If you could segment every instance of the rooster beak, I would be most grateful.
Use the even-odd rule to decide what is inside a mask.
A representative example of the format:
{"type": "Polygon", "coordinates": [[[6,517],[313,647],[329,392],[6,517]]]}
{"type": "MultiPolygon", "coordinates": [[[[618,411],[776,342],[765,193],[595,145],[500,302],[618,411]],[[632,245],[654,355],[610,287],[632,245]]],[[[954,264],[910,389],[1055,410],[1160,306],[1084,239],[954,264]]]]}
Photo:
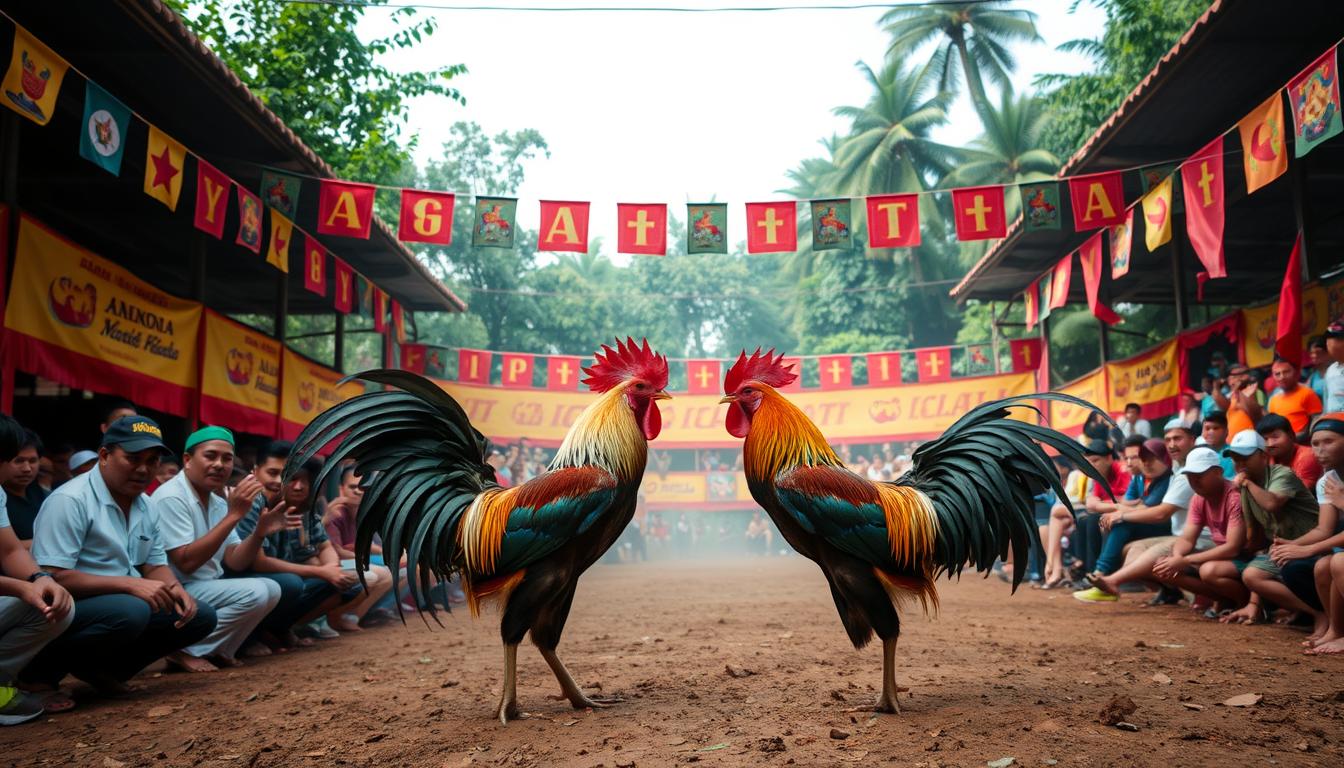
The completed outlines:
{"type": "Polygon", "coordinates": [[[719,404],[724,404],[736,402],[738,398],[736,395],[725,395],[719,402],[719,404]]]}
{"type": "Polygon", "coordinates": [[[663,390],[657,390],[652,396],[652,400],[668,400],[672,399],[672,396],[663,390]]]}

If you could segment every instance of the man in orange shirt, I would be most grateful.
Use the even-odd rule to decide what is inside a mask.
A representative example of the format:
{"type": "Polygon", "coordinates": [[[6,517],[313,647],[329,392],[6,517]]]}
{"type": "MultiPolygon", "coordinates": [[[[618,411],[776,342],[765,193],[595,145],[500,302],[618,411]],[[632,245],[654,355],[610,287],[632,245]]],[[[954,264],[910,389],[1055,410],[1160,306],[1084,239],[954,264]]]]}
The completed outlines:
{"type": "Polygon", "coordinates": [[[1237,363],[1230,367],[1227,376],[1227,391],[1225,395],[1216,385],[1212,394],[1217,407],[1225,412],[1227,418],[1229,439],[1244,430],[1251,430],[1263,414],[1263,395],[1254,377],[1246,365],[1237,363]]]}
{"type": "Polygon", "coordinates": [[[1321,413],[1323,409],[1322,401],[1313,390],[1300,384],[1300,373],[1296,363],[1283,359],[1278,359],[1273,362],[1272,373],[1280,389],[1269,399],[1268,412],[1285,417],[1290,423],[1294,433],[1302,433],[1309,427],[1312,417],[1321,413]]]}
{"type": "Polygon", "coordinates": [[[1270,414],[1263,417],[1256,425],[1256,430],[1265,439],[1266,445],[1265,451],[1274,464],[1288,465],[1308,488],[1313,488],[1325,472],[1310,447],[1297,443],[1292,426],[1286,417],[1278,414],[1270,414]]]}

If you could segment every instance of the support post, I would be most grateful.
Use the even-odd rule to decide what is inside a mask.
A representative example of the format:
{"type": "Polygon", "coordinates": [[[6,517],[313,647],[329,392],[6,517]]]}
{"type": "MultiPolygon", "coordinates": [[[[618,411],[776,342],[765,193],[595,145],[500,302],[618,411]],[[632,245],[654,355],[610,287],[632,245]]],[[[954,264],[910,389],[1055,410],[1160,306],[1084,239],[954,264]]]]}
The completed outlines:
{"type": "MultiPolygon", "coordinates": [[[[206,303],[206,276],[207,244],[203,232],[193,230],[189,249],[191,284],[190,291],[194,300],[204,307],[206,303]]],[[[197,349],[195,379],[195,396],[188,405],[187,421],[195,429],[201,427],[201,399],[203,395],[203,374],[205,355],[205,346],[207,342],[206,325],[208,319],[203,312],[197,334],[197,349]]]]}
{"type": "MultiPolygon", "coordinates": [[[[0,272],[0,319],[4,315],[12,272],[19,224],[18,185],[20,137],[21,124],[16,114],[6,111],[0,118],[0,172],[0,199],[7,205],[6,220],[0,228],[0,272]]],[[[0,412],[12,414],[14,406],[15,368],[8,354],[0,353],[0,412]]]]}
{"type": "Polygon", "coordinates": [[[1184,273],[1181,267],[1182,250],[1179,237],[1175,236],[1171,239],[1172,255],[1171,261],[1172,269],[1175,315],[1176,315],[1176,332],[1178,333],[1188,328],[1188,308],[1186,304],[1186,291],[1184,273]]]}
{"type": "Polygon", "coordinates": [[[994,366],[994,373],[1000,373],[1000,334],[997,321],[996,302],[991,300],[990,304],[991,322],[991,341],[992,355],[994,366]]]}
{"type": "Polygon", "coordinates": [[[334,348],[333,368],[342,373],[346,373],[344,365],[345,337],[345,314],[338,311],[335,315],[334,348]]]}

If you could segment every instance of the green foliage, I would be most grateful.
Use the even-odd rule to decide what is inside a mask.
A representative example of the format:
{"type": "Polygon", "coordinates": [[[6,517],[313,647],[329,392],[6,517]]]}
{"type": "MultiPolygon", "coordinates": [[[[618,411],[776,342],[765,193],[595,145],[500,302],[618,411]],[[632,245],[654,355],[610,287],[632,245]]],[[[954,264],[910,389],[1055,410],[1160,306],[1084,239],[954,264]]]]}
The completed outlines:
{"type": "MultiPolygon", "coordinates": [[[[247,84],[249,88],[340,176],[374,182],[389,182],[407,165],[415,138],[404,135],[411,100],[418,96],[435,95],[466,103],[450,81],[467,70],[460,64],[427,71],[396,73],[378,62],[383,54],[420,45],[434,33],[437,22],[431,17],[420,17],[413,8],[399,8],[386,12],[398,28],[386,38],[363,41],[355,31],[366,10],[362,5],[283,2],[279,0],[166,0],[196,34],[247,84]]],[[[370,6],[386,0],[370,0],[370,6]]]]}
{"type": "Polygon", "coordinates": [[[1207,0],[1092,0],[1106,12],[1107,24],[1101,38],[1070,41],[1060,46],[1061,50],[1088,54],[1094,61],[1097,69],[1091,73],[1042,75],[1037,81],[1052,115],[1043,137],[1043,147],[1063,158],[1069,157],[1122,102],[1208,6],[1207,0]]]}

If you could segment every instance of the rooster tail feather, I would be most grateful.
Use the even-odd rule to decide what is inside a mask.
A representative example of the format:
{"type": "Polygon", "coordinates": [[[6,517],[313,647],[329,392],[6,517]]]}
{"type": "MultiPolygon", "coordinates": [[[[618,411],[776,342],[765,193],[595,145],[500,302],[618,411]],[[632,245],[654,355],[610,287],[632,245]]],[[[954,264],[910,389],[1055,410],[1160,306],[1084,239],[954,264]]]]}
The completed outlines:
{"type": "Polygon", "coordinates": [[[1061,393],[1041,393],[984,403],[957,420],[942,436],[921,446],[913,455],[913,468],[896,484],[914,487],[930,499],[938,525],[934,563],[951,576],[957,576],[968,563],[980,572],[987,572],[996,560],[1012,555],[1014,591],[1025,574],[1031,545],[1041,546],[1034,518],[1034,495],[1049,487],[1062,499],[1068,498],[1054,465],[1042,446],[1051,448],[1105,488],[1106,481],[1085,458],[1081,445],[1058,432],[1035,423],[1008,418],[1014,408],[1024,408],[1042,416],[1036,401],[1058,401],[1092,410],[1100,410],[1090,403],[1061,393]]]}
{"type": "Polygon", "coordinates": [[[357,519],[356,558],[361,575],[368,567],[374,534],[382,537],[385,559],[392,573],[394,593],[399,589],[399,569],[394,566],[405,553],[411,569],[409,588],[416,603],[434,603],[423,599],[434,579],[445,580],[460,568],[459,527],[468,508],[483,491],[498,487],[492,467],[485,463],[490,443],[473,427],[459,403],[427,379],[404,371],[372,370],[349,377],[392,388],[359,395],[321,413],[302,431],[284,468],[286,479],[333,440],[337,445],[312,485],[322,487],[330,473],[339,471],[346,459],[353,459],[364,490],[357,519]]]}

